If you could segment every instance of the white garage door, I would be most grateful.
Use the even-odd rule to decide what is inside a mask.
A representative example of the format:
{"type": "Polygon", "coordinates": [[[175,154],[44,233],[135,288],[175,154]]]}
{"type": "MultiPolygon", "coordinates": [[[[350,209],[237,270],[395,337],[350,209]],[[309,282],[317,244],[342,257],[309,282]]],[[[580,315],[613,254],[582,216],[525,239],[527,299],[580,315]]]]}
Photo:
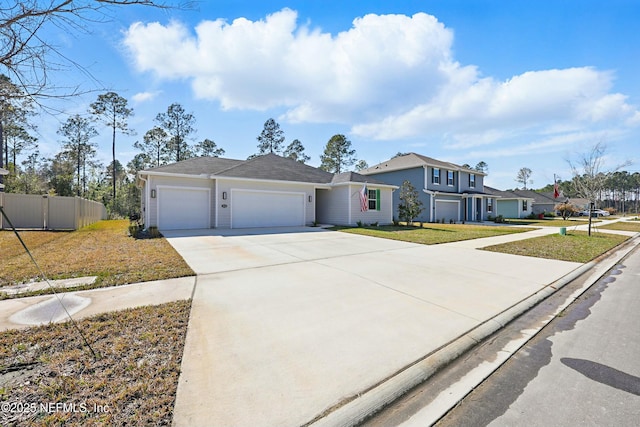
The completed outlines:
{"type": "Polygon", "coordinates": [[[231,200],[231,228],[238,228],[265,227],[288,226],[303,226],[305,223],[304,193],[278,192],[265,192],[241,190],[233,190],[231,200]]]}
{"type": "Polygon", "coordinates": [[[162,230],[210,228],[210,189],[170,187],[158,187],[158,228],[162,230]]]}
{"type": "Polygon", "coordinates": [[[450,221],[450,220],[459,221],[459,202],[440,201],[436,201],[436,207],[435,220],[438,221],[442,220],[444,218],[446,223],[450,221]]]}

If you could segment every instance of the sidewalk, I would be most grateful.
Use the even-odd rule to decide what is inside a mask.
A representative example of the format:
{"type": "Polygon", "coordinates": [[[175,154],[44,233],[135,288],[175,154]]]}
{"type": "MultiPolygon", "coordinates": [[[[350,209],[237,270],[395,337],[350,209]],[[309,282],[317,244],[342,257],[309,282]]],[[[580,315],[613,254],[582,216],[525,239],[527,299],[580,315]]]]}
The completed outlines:
{"type": "Polygon", "coordinates": [[[148,305],[154,305],[191,298],[195,282],[195,276],[165,280],[73,292],[58,293],[57,295],[46,295],[30,297],[9,299],[0,301],[0,331],[8,329],[21,329],[36,325],[68,320],[64,311],[61,307],[58,297],[73,317],[79,319],[102,313],[148,305]]]}

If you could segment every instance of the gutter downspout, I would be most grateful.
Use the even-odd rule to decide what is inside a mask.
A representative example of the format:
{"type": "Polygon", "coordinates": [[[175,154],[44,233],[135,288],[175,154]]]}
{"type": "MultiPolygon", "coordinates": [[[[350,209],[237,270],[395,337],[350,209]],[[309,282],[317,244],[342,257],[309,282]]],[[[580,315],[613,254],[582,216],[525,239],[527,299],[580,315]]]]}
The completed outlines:
{"type": "Polygon", "coordinates": [[[149,198],[148,196],[149,192],[147,178],[144,178],[140,172],[138,175],[138,179],[144,183],[142,187],[140,187],[144,189],[144,193],[143,196],[145,201],[144,206],[144,211],[143,213],[145,227],[149,222],[148,221],[148,214],[149,198]]]}

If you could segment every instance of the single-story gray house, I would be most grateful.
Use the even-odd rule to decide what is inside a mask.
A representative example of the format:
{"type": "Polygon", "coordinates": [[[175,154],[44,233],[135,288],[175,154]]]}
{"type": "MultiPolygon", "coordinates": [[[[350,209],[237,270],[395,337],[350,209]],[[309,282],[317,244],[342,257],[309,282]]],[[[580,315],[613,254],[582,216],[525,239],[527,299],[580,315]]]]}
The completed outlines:
{"type": "MultiPolygon", "coordinates": [[[[359,173],[399,187],[405,180],[410,182],[417,191],[424,210],[415,220],[426,222],[440,222],[483,221],[494,215],[493,208],[494,197],[485,193],[483,181],[485,173],[452,163],[439,160],[415,153],[408,153],[393,158],[363,170],[359,173]]],[[[399,190],[393,193],[394,214],[398,219],[399,190]]]]}
{"type": "Polygon", "coordinates": [[[137,175],[138,186],[142,189],[141,215],[146,227],[156,226],[160,229],[239,228],[293,226],[310,225],[314,223],[355,226],[358,222],[388,224],[392,222],[392,193],[398,187],[352,172],[335,174],[274,154],[268,154],[247,160],[239,160],[210,157],[200,157],[141,171],[137,175]]]}
{"type": "Polygon", "coordinates": [[[493,216],[501,216],[505,218],[524,218],[528,216],[533,212],[534,206],[534,198],[526,195],[518,194],[518,192],[506,190],[508,191],[499,190],[485,185],[484,188],[485,192],[495,198],[495,212],[493,216]]]}

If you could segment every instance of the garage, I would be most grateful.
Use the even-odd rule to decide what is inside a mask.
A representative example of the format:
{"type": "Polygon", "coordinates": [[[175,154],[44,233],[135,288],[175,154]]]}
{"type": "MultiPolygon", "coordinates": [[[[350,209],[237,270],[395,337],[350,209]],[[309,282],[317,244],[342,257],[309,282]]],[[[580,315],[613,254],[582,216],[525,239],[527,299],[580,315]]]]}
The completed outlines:
{"type": "Polygon", "coordinates": [[[189,229],[195,229],[210,228],[210,190],[205,188],[175,187],[171,187],[157,186],[158,210],[158,228],[162,230],[189,229]]]}
{"type": "Polygon", "coordinates": [[[231,190],[231,228],[240,228],[270,227],[293,226],[305,226],[305,193],[266,191],[244,190],[231,190]]]}
{"type": "Polygon", "coordinates": [[[434,220],[439,221],[444,218],[445,222],[449,222],[450,220],[459,221],[460,219],[459,213],[460,209],[460,201],[436,200],[435,205],[435,216],[434,220]]]}

